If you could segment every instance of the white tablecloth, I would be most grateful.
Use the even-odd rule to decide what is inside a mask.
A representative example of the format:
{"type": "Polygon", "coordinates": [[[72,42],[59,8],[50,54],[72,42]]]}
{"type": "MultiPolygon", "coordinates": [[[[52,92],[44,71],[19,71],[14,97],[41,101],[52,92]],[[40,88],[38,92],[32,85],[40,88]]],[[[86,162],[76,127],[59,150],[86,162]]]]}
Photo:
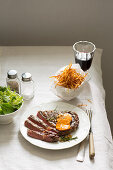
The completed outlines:
{"type": "Polygon", "coordinates": [[[105,107],[105,92],[103,88],[102,82],[101,61],[102,50],[97,48],[94,58],[92,66],[90,70],[91,75],[91,79],[86,85],[81,93],[79,97],[73,100],[69,101],[70,104],[76,105],[82,103],[88,104],[88,99],[93,99],[93,121],[92,119],[94,136],[95,148],[96,155],[94,161],[89,160],[89,152],[88,143],[86,143],[85,155],[85,159],[83,163],[77,162],[76,158],[78,147],[78,145],[68,149],[56,151],[42,149],[38,147],[34,146],[25,140],[22,136],[19,131],[19,123],[21,115],[28,109],[40,103],[55,101],[63,101],[55,96],[49,89],[49,77],[55,73],[59,68],[70,63],[74,63],[74,57],[72,47],[66,46],[68,47],[0,47],[0,76],[3,84],[5,81],[6,74],[9,69],[16,69],[20,76],[22,73],[27,71],[31,73],[35,82],[35,97],[31,101],[25,102],[22,110],[12,123],[8,125],[0,125],[0,170],[48,170],[64,170],[62,169],[69,170],[67,169],[73,170],[77,169],[78,170],[108,170],[113,169],[113,146],[111,133],[109,125],[107,118],[105,107]]]}

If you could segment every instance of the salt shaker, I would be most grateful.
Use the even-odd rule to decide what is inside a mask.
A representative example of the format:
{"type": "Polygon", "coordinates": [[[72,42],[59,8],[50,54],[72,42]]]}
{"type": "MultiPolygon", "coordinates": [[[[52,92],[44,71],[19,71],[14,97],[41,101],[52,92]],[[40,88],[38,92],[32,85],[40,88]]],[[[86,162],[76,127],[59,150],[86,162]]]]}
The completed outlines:
{"type": "Polygon", "coordinates": [[[9,70],[7,73],[7,79],[6,77],[7,87],[11,87],[9,88],[13,91],[15,91],[20,94],[20,81],[17,75],[17,71],[15,70],[9,70]]]}
{"type": "Polygon", "coordinates": [[[32,79],[32,75],[29,73],[27,72],[22,74],[21,89],[21,94],[25,100],[28,100],[34,97],[34,83],[32,79]]]}

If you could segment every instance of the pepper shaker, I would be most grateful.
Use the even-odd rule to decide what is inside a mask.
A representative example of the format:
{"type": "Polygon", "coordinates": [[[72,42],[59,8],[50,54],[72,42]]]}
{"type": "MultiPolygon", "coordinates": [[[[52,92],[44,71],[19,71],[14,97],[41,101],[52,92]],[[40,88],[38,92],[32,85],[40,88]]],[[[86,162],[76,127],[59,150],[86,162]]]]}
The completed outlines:
{"type": "Polygon", "coordinates": [[[9,88],[13,91],[15,91],[20,94],[20,80],[18,79],[17,72],[16,70],[9,70],[7,73],[6,84],[7,82],[7,87],[11,87],[9,88]]]}
{"type": "Polygon", "coordinates": [[[30,73],[26,72],[24,73],[23,73],[21,77],[22,77],[21,86],[21,94],[23,97],[23,99],[28,100],[34,97],[34,81],[32,79],[32,75],[30,73]]]}

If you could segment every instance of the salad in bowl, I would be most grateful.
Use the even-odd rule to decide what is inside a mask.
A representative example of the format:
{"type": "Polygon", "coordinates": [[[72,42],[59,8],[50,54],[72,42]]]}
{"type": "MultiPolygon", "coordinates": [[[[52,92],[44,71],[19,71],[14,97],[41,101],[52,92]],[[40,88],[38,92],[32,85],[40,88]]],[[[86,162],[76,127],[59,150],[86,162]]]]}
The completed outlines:
{"type": "Polygon", "coordinates": [[[23,102],[23,98],[18,94],[14,91],[11,91],[10,88],[0,86],[0,124],[7,124],[13,121],[13,118],[17,115],[18,111],[22,108],[23,102]]]}

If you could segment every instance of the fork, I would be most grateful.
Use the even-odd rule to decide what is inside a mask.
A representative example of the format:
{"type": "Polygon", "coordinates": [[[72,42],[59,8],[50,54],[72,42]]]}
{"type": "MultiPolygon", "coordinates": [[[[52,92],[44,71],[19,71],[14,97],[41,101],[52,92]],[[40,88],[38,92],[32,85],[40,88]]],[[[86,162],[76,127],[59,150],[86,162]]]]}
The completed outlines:
{"type": "Polygon", "coordinates": [[[90,122],[90,126],[89,135],[89,155],[90,159],[94,159],[95,155],[94,141],[92,129],[92,110],[90,109],[89,111],[88,109],[86,113],[88,114],[90,122]]]}

